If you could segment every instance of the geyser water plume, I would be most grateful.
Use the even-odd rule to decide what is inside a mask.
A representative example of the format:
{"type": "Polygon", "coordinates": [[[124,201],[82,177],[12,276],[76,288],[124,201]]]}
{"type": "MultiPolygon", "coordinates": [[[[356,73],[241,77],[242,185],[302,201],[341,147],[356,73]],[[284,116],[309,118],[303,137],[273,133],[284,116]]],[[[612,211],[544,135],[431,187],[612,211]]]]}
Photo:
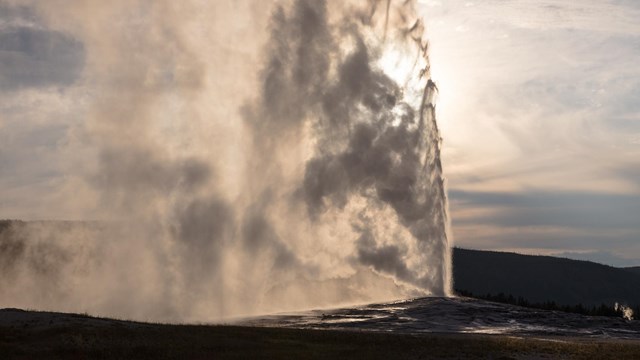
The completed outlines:
{"type": "Polygon", "coordinates": [[[82,39],[88,56],[83,83],[95,94],[82,128],[74,129],[70,145],[91,151],[83,174],[70,174],[86,193],[72,200],[79,209],[90,209],[102,222],[67,225],[16,223],[0,233],[3,265],[0,306],[76,311],[130,318],[177,321],[206,321],[223,317],[425,295],[448,295],[450,291],[450,246],[447,234],[447,208],[440,156],[440,138],[433,108],[434,85],[430,78],[424,29],[412,1],[334,1],[298,0],[269,4],[270,18],[261,17],[266,5],[258,0],[225,3],[118,1],[68,9],[55,1],[33,4],[50,25],[82,39]]]}

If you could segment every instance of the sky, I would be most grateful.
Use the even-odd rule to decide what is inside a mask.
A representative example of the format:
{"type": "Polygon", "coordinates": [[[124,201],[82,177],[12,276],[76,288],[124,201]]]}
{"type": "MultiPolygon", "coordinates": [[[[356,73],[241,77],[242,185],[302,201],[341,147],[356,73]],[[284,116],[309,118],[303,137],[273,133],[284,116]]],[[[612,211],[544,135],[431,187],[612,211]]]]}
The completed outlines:
{"type": "Polygon", "coordinates": [[[431,45],[432,74],[440,90],[437,111],[444,141],[443,160],[448,183],[453,231],[456,245],[476,249],[510,250],[533,254],[551,254],[598,261],[619,266],[640,264],[640,110],[640,23],[640,3],[636,1],[439,1],[420,1],[431,45]]]}
{"type": "MultiPolygon", "coordinates": [[[[443,139],[443,163],[448,185],[453,236],[458,247],[515,251],[533,254],[548,254],[593,260],[617,266],[640,265],[640,66],[640,3],[633,1],[447,1],[421,0],[418,5],[424,17],[430,43],[431,71],[440,91],[436,109],[443,139]]],[[[79,146],[77,127],[86,118],[93,87],[83,75],[91,45],[61,28],[49,25],[28,6],[0,1],[0,218],[39,219],[84,219],[86,214],[66,205],[66,199],[83,193],[83,186],[73,178],[91,150],[79,146]]]]}

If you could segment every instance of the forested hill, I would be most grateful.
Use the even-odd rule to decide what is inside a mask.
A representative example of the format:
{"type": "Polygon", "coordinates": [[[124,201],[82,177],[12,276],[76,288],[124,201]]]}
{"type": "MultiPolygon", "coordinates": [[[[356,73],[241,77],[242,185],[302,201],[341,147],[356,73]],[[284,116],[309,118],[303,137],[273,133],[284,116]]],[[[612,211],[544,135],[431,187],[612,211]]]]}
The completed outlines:
{"type": "Polygon", "coordinates": [[[633,266],[635,267],[630,267],[622,268],[625,270],[631,272],[640,276],[640,266],[633,266]]]}
{"type": "Polygon", "coordinates": [[[640,305],[640,274],[637,270],[618,268],[591,262],[544,256],[523,255],[514,253],[472,250],[454,248],[453,255],[454,290],[481,296],[488,294],[496,295],[500,293],[521,297],[532,303],[541,303],[552,301],[560,305],[571,305],[598,306],[604,303],[610,306],[617,302],[635,306],[640,305]]]}

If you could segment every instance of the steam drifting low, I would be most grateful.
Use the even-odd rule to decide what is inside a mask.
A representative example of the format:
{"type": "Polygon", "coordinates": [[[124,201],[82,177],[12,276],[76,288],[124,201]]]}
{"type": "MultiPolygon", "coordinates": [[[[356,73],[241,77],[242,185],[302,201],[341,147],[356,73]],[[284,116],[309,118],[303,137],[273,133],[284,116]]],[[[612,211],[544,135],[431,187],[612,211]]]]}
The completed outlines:
{"type": "Polygon", "coordinates": [[[267,4],[261,1],[208,2],[119,1],[101,2],[81,1],[71,9],[54,1],[32,4],[51,27],[75,36],[85,44],[87,59],[81,84],[92,94],[84,123],[69,133],[69,148],[83,151],[68,179],[76,194],[67,204],[99,222],[67,223],[13,223],[0,232],[0,306],[76,311],[131,318],[176,321],[206,321],[232,316],[424,295],[449,295],[450,262],[446,197],[440,159],[440,140],[432,103],[436,88],[430,77],[424,28],[412,1],[336,1],[298,0],[267,4]]]}

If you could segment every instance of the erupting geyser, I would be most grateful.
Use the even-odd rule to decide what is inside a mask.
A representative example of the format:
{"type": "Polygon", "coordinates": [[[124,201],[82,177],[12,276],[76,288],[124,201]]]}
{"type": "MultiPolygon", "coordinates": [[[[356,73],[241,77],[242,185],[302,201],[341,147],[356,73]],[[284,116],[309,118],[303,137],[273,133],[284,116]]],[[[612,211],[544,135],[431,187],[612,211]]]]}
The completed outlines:
{"type": "MultiPolygon", "coordinates": [[[[268,38],[261,39],[264,22],[259,16],[261,1],[203,5],[186,2],[113,2],[94,9],[60,10],[47,3],[52,25],[78,36],[85,44],[88,58],[84,78],[93,93],[84,124],[70,134],[95,156],[80,178],[99,223],[67,224],[16,224],[1,234],[2,266],[0,307],[8,306],[73,311],[132,318],[177,321],[206,321],[228,316],[426,295],[448,295],[450,290],[450,246],[447,234],[447,206],[440,157],[440,140],[432,101],[436,88],[430,77],[424,28],[412,1],[344,1],[294,0],[272,5],[268,38]]],[[[75,201],[78,207],[88,208],[87,201],[75,201]]]]}

